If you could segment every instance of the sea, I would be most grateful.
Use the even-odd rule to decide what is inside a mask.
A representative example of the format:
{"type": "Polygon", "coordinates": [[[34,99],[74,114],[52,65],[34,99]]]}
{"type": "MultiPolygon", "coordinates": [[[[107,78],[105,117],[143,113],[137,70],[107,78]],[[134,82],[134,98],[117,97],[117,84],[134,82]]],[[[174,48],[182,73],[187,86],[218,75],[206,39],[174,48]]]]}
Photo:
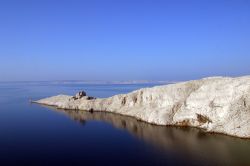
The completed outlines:
{"type": "Polygon", "coordinates": [[[103,165],[129,166],[133,165],[142,166],[173,165],[198,165],[212,166],[217,165],[250,165],[250,140],[237,138],[219,134],[210,134],[199,129],[186,127],[156,126],[137,120],[133,118],[110,113],[62,110],[37,104],[32,104],[30,101],[60,94],[74,95],[79,91],[84,90],[90,96],[103,98],[112,96],[117,94],[126,93],[142,88],[155,86],[160,84],[149,83],[133,84],[94,84],[71,82],[73,83],[57,82],[0,82],[0,166],[16,165],[21,166],[45,166],[50,165],[54,166],[103,165]]]}

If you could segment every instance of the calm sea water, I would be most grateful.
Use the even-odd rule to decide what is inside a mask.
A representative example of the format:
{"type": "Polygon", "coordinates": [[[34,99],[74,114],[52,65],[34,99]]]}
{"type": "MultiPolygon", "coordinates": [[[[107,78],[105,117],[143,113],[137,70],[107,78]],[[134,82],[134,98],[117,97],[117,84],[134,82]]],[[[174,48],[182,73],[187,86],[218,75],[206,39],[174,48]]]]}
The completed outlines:
{"type": "Polygon", "coordinates": [[[250,165],[250,140],[240,139],[222,135],[212,134],[207,134],[197,129],[189,128],[166,127],[150,125],[146,123],[138,121],[132,118],[108,113],[92,113],[81,111],[71,111],[59,110],[52,108],[29,103],[30,99],[38,99],[62,93],[72,95],[81,90],[85,90],[89,95],[97,97],[107,97],[121,93],[126,93],[144,87],[150,87],[155,85],[150,84],[130,85],[95,85],[73,84],[56,84],[45,82],[34,83],[30,82],[25,82],[21,83],[0,83],[0,166],[13,165],[76,165],[250,165]]]}

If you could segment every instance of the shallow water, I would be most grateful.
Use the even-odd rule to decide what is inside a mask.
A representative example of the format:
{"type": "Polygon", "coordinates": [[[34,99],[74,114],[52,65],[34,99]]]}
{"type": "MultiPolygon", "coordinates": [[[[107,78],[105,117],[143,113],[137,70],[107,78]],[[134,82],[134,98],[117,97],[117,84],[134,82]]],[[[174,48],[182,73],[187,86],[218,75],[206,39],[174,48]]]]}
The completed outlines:
{"type": "Polygon", "coordinates": [[[200,130],[192,128],[182,128],[157,126],[138,121],[133,118],[102,112],[91,113],[83,111],[73,111],[59,110],[52,108],[29,103],[30,99],[37,99],[62,93],[72,95],[80,90],[85,90],[89,95],[99,97],[106,97],[121,93],[126,93],[139,88],[155,86],[152,84],[130,85],[95,85],[73,84],[57,84],[46,82],[24,82],[22,83],[0,83],[0,165],[85,165],[89,164],[96,165],[250,165],[250,140],[241,139],[217,134],[207,134],[200,130]]]}

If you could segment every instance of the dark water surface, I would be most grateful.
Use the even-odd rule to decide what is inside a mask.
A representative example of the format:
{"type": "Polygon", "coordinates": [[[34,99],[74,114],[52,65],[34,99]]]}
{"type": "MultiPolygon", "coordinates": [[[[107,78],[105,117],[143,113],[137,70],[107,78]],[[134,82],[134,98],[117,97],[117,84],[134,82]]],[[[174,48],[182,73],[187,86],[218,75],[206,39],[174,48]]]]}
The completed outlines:
{"type": "Polygon", "coordinates": [[[99,97],[106,97],[121,93],[126,93],[139,88],[153,86],[152,84],[142,85],[93,85],[71,84],[55,84],[46,82],[38,83],[25,82],[21,83],[0,83],[0,165],[56,165],[163,165],[250,165],[250,140],[245,140],[217,134],[207,134],[199,130],[192,128],[183,128],[156,126],[138,121],[130,117],[126,117],[109,113],[92,113],[81,111],[74,111],[58,110],[51,108],[29,103],[29,99],[37,99],[62,93],[72,95],[81,90],[85,90],[89,95],[99,97]]]}

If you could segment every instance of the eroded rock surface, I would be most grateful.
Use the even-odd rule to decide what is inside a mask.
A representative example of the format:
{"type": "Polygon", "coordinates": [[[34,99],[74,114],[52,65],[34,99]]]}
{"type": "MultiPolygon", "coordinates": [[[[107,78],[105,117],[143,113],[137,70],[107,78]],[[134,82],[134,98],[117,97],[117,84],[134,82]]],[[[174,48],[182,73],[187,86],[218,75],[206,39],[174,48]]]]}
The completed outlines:
{"type": "Polygon", "coordinates": [[[72,101],[72,96],[60,95],[35,101],[38,103],[57,107],[63,109],[67,109],[93,111],[102,111],[111,112],[134,117],[140,120],[150,123],[160,125],[172,125],[197,127],[205,130],[208,132],[216,132],[244,138],[250,138],[250,76],[243,77],[234,78],[224,77],[215,77],[198,80],[179,83],[142,89],[126,94],[117,95],[109,98],[99,98],[90,100],[88,96],[86,96],[73,100],[72,101]]]}

